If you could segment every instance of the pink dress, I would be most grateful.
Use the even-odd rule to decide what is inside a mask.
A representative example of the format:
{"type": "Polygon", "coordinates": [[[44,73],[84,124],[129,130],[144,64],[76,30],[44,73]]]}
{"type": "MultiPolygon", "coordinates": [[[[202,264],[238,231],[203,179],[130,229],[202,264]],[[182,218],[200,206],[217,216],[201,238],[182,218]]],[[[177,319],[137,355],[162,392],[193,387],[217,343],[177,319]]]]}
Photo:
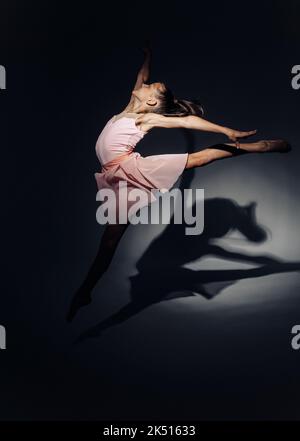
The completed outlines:
{"type": "MultiPolygon", "coordinates": [[[[115,121],[116,114],[106,124],[100,134],[96,143],[96,154],[102,167],[101,172],[95,173],[95,177],[98,190],[106,188],[112,189],[118,198],[120,187],[120,181],[126,181],[127,188],[129,191],[137,188],[146,192],[148,199],[148,203],[156,200],[152,190],[167,191],[173,186],[185,168],[188,156],[188,153],[176,154],[169,154],[153,155],[144,157],[139,153],[134,151],[137,143],[147,134],[136,126],[134,117],[121,117],[115,121]]],[[[134,201],[127,200],[127,204],[128,210],[134,203],[134,201]]],[[[144,204],[140,204],[140,208],[144,204]]]]}

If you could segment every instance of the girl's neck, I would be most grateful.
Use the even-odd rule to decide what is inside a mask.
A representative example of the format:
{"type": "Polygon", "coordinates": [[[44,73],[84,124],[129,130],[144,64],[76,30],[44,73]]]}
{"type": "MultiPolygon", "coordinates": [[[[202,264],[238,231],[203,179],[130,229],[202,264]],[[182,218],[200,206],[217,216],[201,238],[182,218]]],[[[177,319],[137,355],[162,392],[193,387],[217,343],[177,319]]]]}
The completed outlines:
{"type": "Polygon", "coordinates": [[[133,101],[126,107],[125,112],[130,113],[141,113],[141,111],[142,103],[138,100],[135,97],[133,101]]]}

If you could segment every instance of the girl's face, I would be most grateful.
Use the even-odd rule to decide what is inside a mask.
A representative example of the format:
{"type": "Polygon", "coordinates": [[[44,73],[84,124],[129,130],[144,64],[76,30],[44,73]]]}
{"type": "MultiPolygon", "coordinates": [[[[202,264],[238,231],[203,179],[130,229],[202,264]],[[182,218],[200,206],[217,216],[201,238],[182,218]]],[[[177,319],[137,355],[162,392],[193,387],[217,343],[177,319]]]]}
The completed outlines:
{"type": "Polygon", "coordinates": [[[132,94],[142,103],[147,106],[156,106],[157,103],[158,105],[158,92],[164,92],[166,89],[164,83],[158,82],[154,82],[156,83],[146,84],[144,82],[140,88],[133,91],[132,94]]]}

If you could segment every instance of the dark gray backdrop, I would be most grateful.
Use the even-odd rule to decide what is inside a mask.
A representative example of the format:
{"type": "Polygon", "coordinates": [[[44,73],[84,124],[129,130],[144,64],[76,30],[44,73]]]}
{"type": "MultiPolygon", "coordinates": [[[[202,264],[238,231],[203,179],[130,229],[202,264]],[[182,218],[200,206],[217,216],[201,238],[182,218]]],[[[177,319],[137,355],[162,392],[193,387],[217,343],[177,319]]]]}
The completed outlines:
{"type": "MultiPolygon", "coordinates": [[[[299,261],[299,92],[291,88],[291,67],[299,62],[299,35],[297,20],[300,11],[296,1],[218,2],[155,1],[149,2],[113,2],[109,5],[99,2],[3,2],[1,17],[1,42],[0,63],[7,68],[7,89],[0,94],[3,193],[2,227],[3,275],[0,302],[0,323],[7,328],[7,351],[0,351],[1,419],[208,419],[299,419],[299,353],[291,348],[291,327],[300,322],[299,274],[297,265],[268,265],[246,262],[240,255],[231,260],[208,254],[207,240],[219,236],[215,243],[227,250],[250,255],[271,255],[284,261],[299,261]],[[94,149],[97,136],[108,119],[126,106],[143,57],[139,49],[145,38],[151,38],[153,49],[152,79],[165,81],[179,98],[201,98],[209,120],[239,129],[259,129],[256,139],[285,137],[292,143],[293,151],[288,155],[252,155],[218,162],[205,168],[187,172],[177,186],[204,189],[207,203],[206,217],[207,235],[202,237],[185,237],[181,229],[162,226],[131,226],[122,241],[109,271],[95,290],[93,304],[80,313],[72,325],[65,323],[65,315],[73,292],[78,287],[96,252],[103,229],[96,221],[96,189],[94,174],[99,168],[94,149]],[[255,224],[241,221],[239,207],[255,201],[257,222],[266,229],[266,239],[260,242],[249,241],[256,230],[255,224]],[[74,345],[76,337],[99,322],[98,337],[74,345]],[[248,234],[248,239],[234,229],[234,225],[248,234]]],[[[137,146],[143,155],[191,151],[225,140],[218,135],[156,129],[137,146]]]]}

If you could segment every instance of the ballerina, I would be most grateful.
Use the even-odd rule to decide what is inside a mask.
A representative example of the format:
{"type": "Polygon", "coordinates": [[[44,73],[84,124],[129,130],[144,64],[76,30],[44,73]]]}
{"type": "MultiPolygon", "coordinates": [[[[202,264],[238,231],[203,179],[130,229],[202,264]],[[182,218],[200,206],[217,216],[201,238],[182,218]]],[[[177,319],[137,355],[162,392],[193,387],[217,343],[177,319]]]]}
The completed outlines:
{"type": "MultiPolygon", "coordinates": [[[[177,99],[167,85],[162,82],[149,83],[150,77],[150,63],[152,56],[151,50],[148,46],[143,49],[145,56],[144,62],[139,72],[128,104],[123,111],[109,119],[99,136],[96,145],[96,153],[102,167],[101,172],[95,173],[95,177],[98,189],[112,189],[118,196],[121,181],[125,182],[129,189],[142,189],[147,196],[147,203],[154,201],[153,190],[170,189],[185,170],[205,166],[215,161],[249,153],[289,152],[291,148],[287,141],[280,139],[241,143],[240,139],[247,138],[257,133],[257,130],[243,131],[233,129],[213,123],[203,118],[204,112],[200,102],[196,100],[177,99]],[[230,142],[211,146],[192,153],[187,153],[152,155],[144,157],[134,150],[138,142],[154,128],[180,128],[210,132],[226,135],[230,142]]],[[[92,299],[91,294],[96,284],[109,267],[117,247],[130,222],[121,223],[116,215],[116,222],[106,225],[97,254],[83,282],[73,297],[67,316],[68,321],[72,320],[80,308],[90,303],[92,299]]],[[[128,200],[126,205],[128,210],[136,202],[128,200]]]]}

